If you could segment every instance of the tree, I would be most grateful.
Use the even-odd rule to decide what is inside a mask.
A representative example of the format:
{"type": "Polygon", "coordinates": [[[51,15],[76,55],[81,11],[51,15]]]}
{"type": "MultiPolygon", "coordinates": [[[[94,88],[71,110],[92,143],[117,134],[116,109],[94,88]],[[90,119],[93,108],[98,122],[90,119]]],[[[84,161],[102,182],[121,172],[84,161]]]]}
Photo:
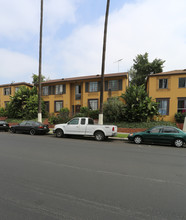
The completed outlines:
{"type": "Polygon", "coordinates": [[[152,120],[153,116],[158,115],[158,103],[154,102],[151,97],[148,97],[148,95],[146,91],[145,90],[145,86],[143,85],[139,86],[135,85],[130,85],[127,89],[125,93],[121,95],[121,98],[123,98],[126,104],[125,105],[125,109],[124,120],[127,121],[132,122],[136,122],[152,120]]]}
{"type": "Polygon", "coordinates": [[[147,77],[151,74],[153,74],[158,73],[163,71],[163,65],[165,61],[160,59],[155,59],[151,62],[149,62],[148,57],[148,53],[143,54],[145,55],[137,55],[135,59],[134,60],[133,59],[134,63],[129,72],[129,75],[131,79],[131,84],[139,86],[145,84],[146,82],[147,77]]]}
{"type": "MultiPolygon", "coordinates": [[[[9,118],[21,118],[30,119],[37,118],[38,108],[38,98],[36,86],[31,89],[25,86],[22,86],[15,94],[15,95],[10,97],[10,102],[7,107],[7,114],[9,118]]],[[[44,113],[46,112],[44,102],[42,102],[42,108],[44,113]]]]}
{"type": "MultiPolygon", "coordinates": [[[[39,76],[36,74],[32,74],[32,80],[33,78],[32,83],[35,85],[33,86],[37,86],[39,82],[39,76]]],[[[44,82],[46,78],[44,78],[46,77],[42,75],[41,78],[41,82],[44,82]]]]}

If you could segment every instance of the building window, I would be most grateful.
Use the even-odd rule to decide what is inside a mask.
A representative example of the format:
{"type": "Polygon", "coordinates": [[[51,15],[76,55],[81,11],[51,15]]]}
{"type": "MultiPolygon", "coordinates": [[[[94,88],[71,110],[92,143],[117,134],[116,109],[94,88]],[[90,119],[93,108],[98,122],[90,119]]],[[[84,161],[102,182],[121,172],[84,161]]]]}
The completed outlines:
{"type": "Polygon", "coordinates": [[[182,113],[186,112],[186,98],[178,98],[178,107],[177,111],[182,113]]]}
{"type": "Polygon", "coordinates": [[[115,80],[105,81],[105,91],[117,91],[122,90],[122,79],[118,80],[115,80]]]}
{"type": "Polygon", "coordinates": [[[167,89],[168,87],[168,79],[159,79],[159,89],[167,89]]]}
{"type": "Polygon", "coordinates": [[[61,108],[62,110],[63,107],[63,101],[55,101],[55,112],[59,112],[61,108]]]}
{"type": "Polygon", "coordinates": [[[179,88],[186,88],[186,78],[179,78],[179,88]]]}
{"type": "Polygon", "coordinates": [[[43,88],[42,86],[42,94],[45,95],[49,95],[49,90],[48,86],[44,86],[43,88]]]}
{"type": "Polygon", "coordinates": [[[16,87],[15,90],[16,93],[20,88],[21,87],[16,87]]]}
{"type": "Polygon", "coordinates": [[[159,113],[162,115],[169,115],[169,99],[165,98],[166,99],[160,98],[162,99],[156,99],[156,102],[159,103],[159,113]]]}
{"type": "Polygon", "coordinates": [[[77,100],[81,99],[81,85],[76,85],[75,88],[75,99],[77,100]]]}
{"type": "Polygon", "coordinates": [[[56,94],[64,94],[64,85],[56,85],[55,89],[56,89],[55,95],[56,94]]]}
{"type": "Polygon", "coordinates": [[[91,99],[87,101],[89,102],[88,103],[89,109],[93,110],[97,110],[98,108],[98,100],[96,99],[91,99]]]}
{"type": "Polygon", "coordinates": [[[110,82],[109,80],[108,89],[112,91],[117,91],[118,89],[118,80],[111,80],[110,82]]]}
{"type": "Polygon", "coordinates": [[[89,85],[89,92],[98,92],[98,82],[90,82],[89,85]]]}
{"type": "Polygon", "coordinates": [[[4,88],[4,95],[11,95],[11,88],[4,88]]]}

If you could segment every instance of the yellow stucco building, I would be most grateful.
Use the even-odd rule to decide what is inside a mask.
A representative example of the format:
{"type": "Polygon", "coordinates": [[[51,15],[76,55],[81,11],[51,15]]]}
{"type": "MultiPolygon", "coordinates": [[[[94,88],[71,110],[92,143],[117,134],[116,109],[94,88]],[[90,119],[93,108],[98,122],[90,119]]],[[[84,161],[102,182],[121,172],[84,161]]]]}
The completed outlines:
{"type": "Polygon", "coordinates": [[[165,121],[175,121],[175,113],[180,112],[186,112],[186,69],[184,70],[178,70],[166,72],[159,73],[150,75],[147,80],[147,91],[150,97],[151,97],[156,100],[159,104],[159,111],[165,121]]]}
{"type": "MultiPolygon", "coordinates": [[[[80,112],[80,107],[88,107],[94,110],[99,109],[100,105],[100,91],[101,75],[91,75],[89,76],[79,77],[56,79],[58,80],[51,80],[42,82],[42,99],[44,100],[46,108],[49,113],[57,113],[62,108],[68,108],[72,114],[80,112]]],[[[119,96],[126,91],[126,86],[127,88],[129,82],[128,79],[128,73],[116,73],[114,74],[105,74],[104,79],[104,101],[111,97],[115,96],[119,96]]]]}
{"type": "Polygon", "coordinates": [[[7,103],[10,101],[10,96],[14,96],[16,91],[22,86],[25,86],[31,88],[33,87],[33,85],[25,82],[18,82],[20,83],[16,83],[6,84],[0,85],[0,107],[1,107],[5,108],[7,103]]]}

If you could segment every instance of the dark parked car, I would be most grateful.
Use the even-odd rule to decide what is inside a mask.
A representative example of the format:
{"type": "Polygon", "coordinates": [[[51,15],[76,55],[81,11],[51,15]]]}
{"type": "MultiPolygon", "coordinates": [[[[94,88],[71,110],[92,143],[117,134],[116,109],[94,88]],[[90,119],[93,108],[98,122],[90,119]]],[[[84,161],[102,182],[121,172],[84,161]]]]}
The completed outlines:
{"type": "Polygon", "coordinates": [[[173,145],[177,147],[182,147],[186,141],[186,133],[179,129],[175,127],[169,126],[157,126],[142,132],[132,133],[128,135],[128,139],[131,141],[133,141],[137,144],[139,144],[143,142],[158,143],[165,144],[169,144],[173,145]]]}
{"type": "Polygon", "coordinates": [[[11,126],[11,129],[10,129],[12,133],[20,132],[24,133],[28,133],[32,135],[39,134],[45,134],[49,132],[49,130],[48,125],[45,125],[41,123],[33,121],[23,121],[23,122],[17,125],[15,125],[11,126]]]}
{"type": "Polygon", "coordinates": [[[4,121],[0,121],[0,130],[8,131],[9,129],[9,124],[8,123],[4,121]]]}

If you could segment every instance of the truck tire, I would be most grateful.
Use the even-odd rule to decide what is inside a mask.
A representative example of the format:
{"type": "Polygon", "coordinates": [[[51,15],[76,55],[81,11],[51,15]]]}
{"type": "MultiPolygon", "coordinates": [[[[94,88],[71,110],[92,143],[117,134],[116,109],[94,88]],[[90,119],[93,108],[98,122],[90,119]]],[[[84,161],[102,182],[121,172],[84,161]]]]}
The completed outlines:
{"type": "Polygon", "coordinates": [[[62,129],[57,129],[56,132],[56,137],[58,137],[59,138],[64,136],[64,133],[62,129]]]}
{"type": "Polygon", "coordinates": [[[105,138],[105,136],[103,132],[102,131],[98,131],[94,133],[96,134],[94,135],[96,140],[99,141],[103,141],[105,138]]]}

